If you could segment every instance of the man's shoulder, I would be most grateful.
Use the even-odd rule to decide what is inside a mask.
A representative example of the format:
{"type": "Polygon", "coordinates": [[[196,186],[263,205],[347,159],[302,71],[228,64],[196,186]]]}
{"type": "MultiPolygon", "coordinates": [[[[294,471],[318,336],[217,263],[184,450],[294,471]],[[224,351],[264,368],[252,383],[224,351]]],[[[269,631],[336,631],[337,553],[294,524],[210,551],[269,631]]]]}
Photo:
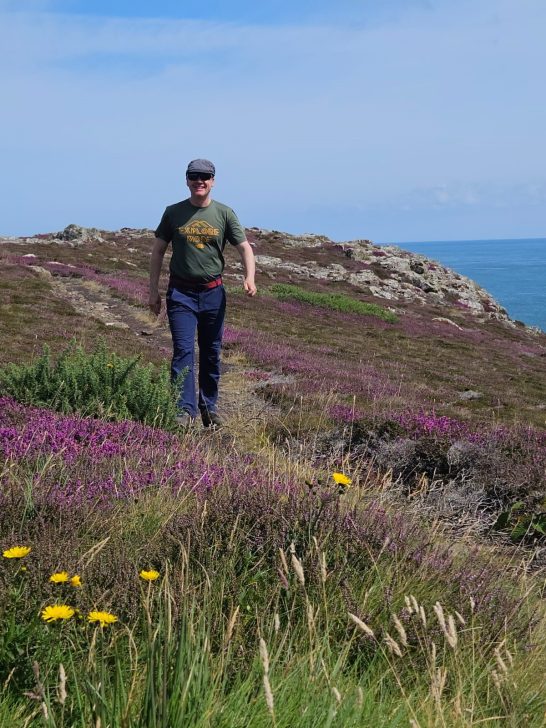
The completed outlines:
{"type": "Polygon", "coordinates": [[[168,214],[175,213],[188,207],[189,203],[190,204],[188,199],[184,199],[186,200],[179,201],[166,206],[165,212],[168,214]]]}
{"type": "Polygon", "coordinates": [[[215,210],[223,214],[228,215],[233,215],[235,214],[232,208],[229,206],[216,200],[212,200],[212,205],[214,206],[215,210]]]}

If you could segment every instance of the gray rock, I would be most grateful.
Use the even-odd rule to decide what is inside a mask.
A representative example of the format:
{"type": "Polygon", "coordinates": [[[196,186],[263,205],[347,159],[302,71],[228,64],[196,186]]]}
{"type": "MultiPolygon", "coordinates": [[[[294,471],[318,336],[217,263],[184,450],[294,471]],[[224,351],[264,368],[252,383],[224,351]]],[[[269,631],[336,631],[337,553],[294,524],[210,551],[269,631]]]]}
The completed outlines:
{"type": "Polygon", "coordinates": [[[68,242],[74,244],[80,244],[86,241],[91,240],[102,242],[103,240],[98,229],[94,228],[87,228],[74,224],[70,224],[65,227],[63,231],[56,233],[54,237],[58,240],[68,242]]]}
{"type": "Polygon", "coordinates": [[[476,400],[482,398],[483,394],[481,392],[473,390],[465,390],[465,391],[457,393],[460,401],[467,401],[476,400]]]}

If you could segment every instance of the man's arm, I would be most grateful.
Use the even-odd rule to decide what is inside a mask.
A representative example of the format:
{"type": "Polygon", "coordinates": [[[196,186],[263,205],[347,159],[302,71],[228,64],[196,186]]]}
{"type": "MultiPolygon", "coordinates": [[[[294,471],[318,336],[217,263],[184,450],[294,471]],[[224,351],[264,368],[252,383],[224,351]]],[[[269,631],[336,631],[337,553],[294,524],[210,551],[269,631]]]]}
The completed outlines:
{"type": "Polygon", "coordinates": [[[254,296],[257,291],[255,283],[255,262],[253,250],[249,242],[245,240],[241,243],[235,246],[236,249],[240,255],[244,270],[244,288],[248,296],[254,296]]]}
{"type": "Polygon", "coordinates": [[[152,249],[150,264],[149,287],[149,308],[155,315],[159,315],[161,308],[161,298],[159,292],[159,281],[163,260],[168,244],[168,243],[161,239],[156,237],[152,249]]]}

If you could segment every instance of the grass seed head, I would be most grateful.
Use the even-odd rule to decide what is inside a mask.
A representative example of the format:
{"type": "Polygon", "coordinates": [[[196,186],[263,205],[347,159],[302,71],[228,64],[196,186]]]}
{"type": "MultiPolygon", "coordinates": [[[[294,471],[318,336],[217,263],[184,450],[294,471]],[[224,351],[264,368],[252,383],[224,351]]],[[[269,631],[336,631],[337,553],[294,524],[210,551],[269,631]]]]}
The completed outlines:
{"type": "Polygon", "coordinates": [[[327,579],[328,573],[327,574],[326,556],[324,552],[321,552],[319,558],[321,578],[322,583],[325,584],[327,579]]]}
{"type": "Polygon", "coordinates": [[[448,618],[447,627],[445,632],[448,643],[453,649],[456,649],[458,640],[457,632],[455,622],[453,615],[450,614],[448,618]]]}
{"type": "Polygon", "coordinates": [[[495,659],[500,672],[502,674],[506,675],[508,672],[508,667],[504,661],[501,655],[501,650],[497,647],[494,651],[495,659]]]}
{"type": "Polygon", "coordinates": [[[392,616],[394,622],[395,628],[400,638],[400,641],[403,646],[406,647],[408,643],[407,639],[407,635],[405,630],[400,620],[394,613],[392,616]]]}
{"type": "Polygon", "coordinates": [[[348,613],[349,618],[363,633],[372,638],[375,638],[374,632],[368,625],[355,615],[351,613],[348,613]]]}
{"type": "Polygon", "coordinates": [[[239,613],[239,607],[238,605],[232,613],[227,626],[224,644],[227,645],[229,644],[232,638],[235,626],[239,613]]]}
{"type": "Polygon", "coordinates": [[[264,674],[268,675],[270,666],[269,662],[269,658],[267,646],[264,639],[260,637],[259,644],[259,650],[260,656],[262,663],[264,674]]]}
{"type": "Polygon", "coordinates": [[[299,582],[303,586],[305,586],[305,580],[304,571],[302,565],[300,561],[294,553],[292,553],[291,558],[293,567],[299,582]]]}
{"type": "Polygon", "coordinates": [[[62,663],[60,663],[59,668],[59,682],[57,688],[57,694],[58,700],[61,705],[64,705],[67,697],[66,684],[66,673],[64,667],[62,663]]]}
{"type": "Polygon", "coordinates": [[[391,653],[392,653],[402,658],[402,652],[398,643],[387,633],[385,634],[384,640],[391,653]]]}
{"type": "Polygon", "coordinates": [[[279,547],[279,553],[282,565],[283,568],[285,573],[287,574],[289,573],[289,569],[285,554],[283,549],[279,547]]]}
{"type": "Polygon", "coordinates": [[[269,712],[274,719],[274,699],[268,675],[267,673],[264,673],[263,680],[264,689],[266,704],[269,712]]]}
{"type": "Polygon", "coordinates": [[[446,624],[445,617],[442,605],[438,602],[436,602],[433,608],[436,615],[441,628],[445,635],[447,632],[447,628],[446,624]]]}

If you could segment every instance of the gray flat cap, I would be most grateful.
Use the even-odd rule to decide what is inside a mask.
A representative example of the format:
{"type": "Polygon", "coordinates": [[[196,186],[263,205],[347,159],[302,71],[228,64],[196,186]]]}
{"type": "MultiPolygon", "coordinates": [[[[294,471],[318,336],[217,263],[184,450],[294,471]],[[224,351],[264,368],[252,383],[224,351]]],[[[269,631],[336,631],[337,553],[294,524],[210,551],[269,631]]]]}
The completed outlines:
{"type": "Polygon", "coordinates": [[[187,167],[186,174],[193,173],[206,173],[210,174],[215,175],[215,166],[211,161],[204,159],[191,160],[187,167]]]}

